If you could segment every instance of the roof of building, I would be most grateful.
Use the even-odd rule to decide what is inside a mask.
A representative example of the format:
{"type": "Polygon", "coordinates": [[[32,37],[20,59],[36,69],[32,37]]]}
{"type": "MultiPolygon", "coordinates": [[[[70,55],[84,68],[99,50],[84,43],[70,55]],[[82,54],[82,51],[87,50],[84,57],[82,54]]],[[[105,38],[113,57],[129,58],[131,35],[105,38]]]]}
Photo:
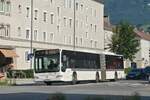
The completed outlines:
{"type": "Polygon", "coordinates": [[[92,0],[103,4],[104,4],[104,0],[92,0]]]}
{"type": "Polygon", "coordinates": [[[104,16],[104,30],[113,31],[113,28],[116,26],[114,26],[110,23],[109,16],[104,16]]]}
{"type": "Polygon", "coordinates": [[[134,29],[135,34],[140,38],[142,38],[142,39],[150,41],[150,35],[145,33],[145,32],[140,31],[136,29],[134,29]]]}

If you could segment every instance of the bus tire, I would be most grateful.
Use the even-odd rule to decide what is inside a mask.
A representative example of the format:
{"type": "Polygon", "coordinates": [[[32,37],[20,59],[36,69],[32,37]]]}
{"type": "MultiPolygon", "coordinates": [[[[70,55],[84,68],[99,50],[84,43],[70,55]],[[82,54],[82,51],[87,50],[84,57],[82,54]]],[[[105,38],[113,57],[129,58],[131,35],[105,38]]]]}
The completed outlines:
{"type": "Polygon", "coordinates": [[[72,85],[78,84],[77,83],[77,73],[75,71],[72,76],[72,85]]]}
{"type": "Polygon", "coordinates": [[[96,78],[95,82],[98,83],[100,81],[99,77],[99,73],[97,71],[96,76],[95,80],[96,78]]]}
{"type": "Polygon", "coordinates": [[[47,85],[52,85],[52,82],[43,82],[47,85]]]}

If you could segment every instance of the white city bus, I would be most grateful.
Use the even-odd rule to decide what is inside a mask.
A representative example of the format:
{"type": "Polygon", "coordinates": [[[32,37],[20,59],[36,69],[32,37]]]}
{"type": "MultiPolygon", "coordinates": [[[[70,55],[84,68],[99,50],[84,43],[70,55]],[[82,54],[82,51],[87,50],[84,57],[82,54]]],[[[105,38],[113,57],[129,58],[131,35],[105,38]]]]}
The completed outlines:
{"type": "Polygon", "coordinates": [[[123,57],[122,55],[118,55],[113,53],[108,53],[110,52],[106,53],[105,54],[105,59],[106,63],[105,61],[106,65],[106,79],[108,80],[112,80],[121,79],[125,78],[124,68],[124,64],[123,57]]]}
{"type": "MultiPolygon", "coordinates": [[[[48,85],[49,85],[53,82],[72,82],[72,84],[75,84],[80,81],[84,81],[95,80],[95,82],[99,82],[102,78],[100,77],[104,74],[101,73],[101,55],[105,55],[106,57],[106,54],[102,54],[90,53],[75,51],[66,50],[56,49],[50,49],[48,50],[39,50],[35,52],[34,57],[34,64],[35,76],[35,80],[36,82],[40,82],[40,81],[44,82],[48,85]]],[[[115,74],[113,75],[114,77],[107,77],[107,70],[106,73],[106,79],[115,79],[115,75],[116,73],[112,73],[115,74]]],[[[112,72],[116,72],[116,69],[115,71],[112,72]]],[[[107,66],[107,61],[106,64],[107,66]]],[[[107,57],[106,58],[107,60],[107,57]]]]}

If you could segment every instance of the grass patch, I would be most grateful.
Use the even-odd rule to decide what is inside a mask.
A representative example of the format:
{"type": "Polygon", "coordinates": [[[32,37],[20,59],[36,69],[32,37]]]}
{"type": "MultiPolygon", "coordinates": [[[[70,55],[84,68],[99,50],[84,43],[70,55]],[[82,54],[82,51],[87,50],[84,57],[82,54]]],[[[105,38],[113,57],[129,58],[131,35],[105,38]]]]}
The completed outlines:
{"type": "Polygon", "coordinates": [[[1,79],[0,82],[0,86],[5,86],[9,85],[8,82],[9,81],[5,79],[1,79]]]}

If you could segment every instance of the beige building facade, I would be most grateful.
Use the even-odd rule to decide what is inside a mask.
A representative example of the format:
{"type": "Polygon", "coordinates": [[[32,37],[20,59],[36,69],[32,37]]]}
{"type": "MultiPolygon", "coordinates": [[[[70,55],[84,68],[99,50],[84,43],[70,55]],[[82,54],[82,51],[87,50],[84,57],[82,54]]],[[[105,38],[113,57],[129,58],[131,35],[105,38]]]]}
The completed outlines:
{"type": "MultiPolygon", "coordinates": [[[[31,31],[31,0],[0,0],[0,49],[8,50],[16,54],[15,56],[11,55],[9,57],[13,58],[14,69],[30,69],[30,61],[27,56],[30,54],[31,48],[31,32],[32,34],[32,41],[33,39],[32,45],[33,49],[65,49],[72,50],[74,49],[80,51],[96,52],[100,52],[104,50],[104,27],[103,21],[104,5],[102,0],[33,0],[33,18],[32,22],[33,26],[31,31]]],[[[1,54],[4,56],[6,54],[1,54]]]]}
{"type": "Polygon", "coordinates": [[[108,51],[106,52],[110,51],[109,46],[107,45],[111,44],[111,38],[113,34],[113,28],[114,26],[110,23],[109,16],[104,16],[104,47],[105,51],[108,51]]]}
{"type": "Polygon", "coordinates": [[[134,30],[140,43],[139,51],[136,53],[134,61],[136,64],[138,69],[139,68],[145,68],[146,66],[150,66],[150,35],[143,32],[139,31],[136,29],[134,30]]]}

